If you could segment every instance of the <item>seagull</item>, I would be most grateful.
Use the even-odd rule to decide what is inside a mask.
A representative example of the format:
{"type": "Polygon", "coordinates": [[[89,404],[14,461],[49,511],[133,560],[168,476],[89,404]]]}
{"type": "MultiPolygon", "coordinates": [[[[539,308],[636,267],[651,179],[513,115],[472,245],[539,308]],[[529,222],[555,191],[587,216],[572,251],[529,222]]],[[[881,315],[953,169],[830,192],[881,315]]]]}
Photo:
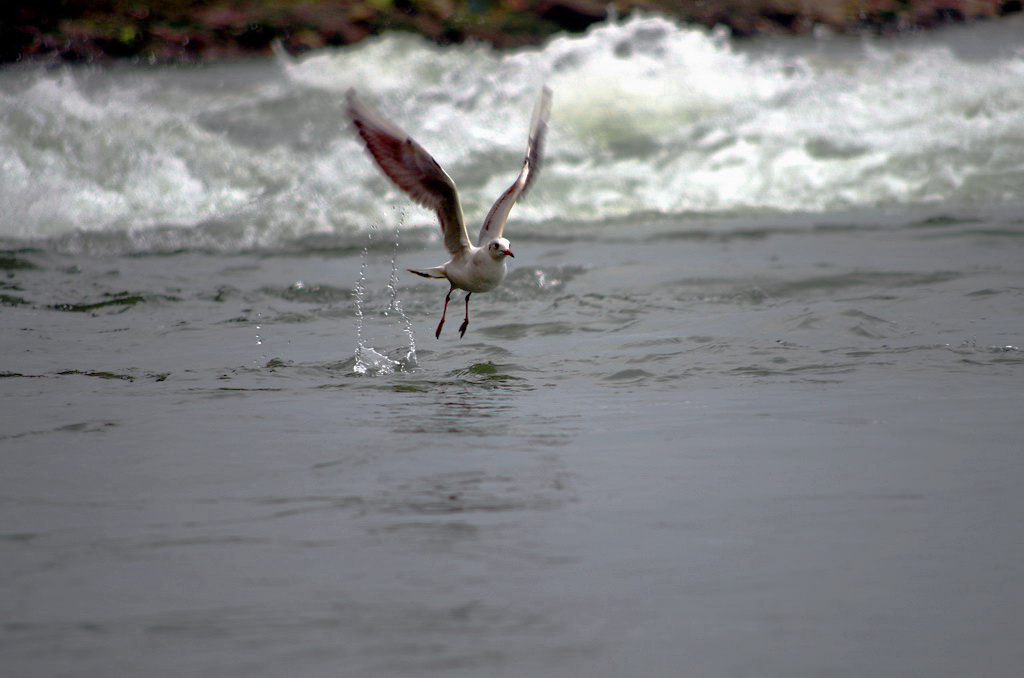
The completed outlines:
{"type": "Polygon", "coordinates": [[[385,175],[415,202],[436,211],[450,260],[437,267],[408,271],[422,277],[447,280],[450,284],[435,338],[440,336],[452,292],[457,289],[465,290],[465,317],[459,329],[460,339],[469,325],[469,300],[472,293],[490,291],[502,282],[506,274],[506,257],[514,257],[509,241],[501,235],[511,210],[517,200],[524,195],[538,174],[552,98],[552,90],[544,86],[533,111],[525,158],[518,177],[493,205],[484,221],[475,246],[470,242],[455,183],[427,151],[396,125],[359,99],[353,88],[347,91],[347,112],[371,156],[385,175]]]}

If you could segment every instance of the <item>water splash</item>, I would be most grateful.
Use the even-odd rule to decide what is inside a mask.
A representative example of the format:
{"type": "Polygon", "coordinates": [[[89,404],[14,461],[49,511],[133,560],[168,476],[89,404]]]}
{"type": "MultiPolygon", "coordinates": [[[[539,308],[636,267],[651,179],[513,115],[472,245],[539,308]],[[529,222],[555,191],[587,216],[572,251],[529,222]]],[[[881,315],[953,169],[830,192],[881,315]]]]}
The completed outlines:
{"type": "Polygon", "coordinates": [[[971,339],[963,341],[958,345],[950,350],[960,354],[974,354],[979,353],[1002,354],[1013,354],[1020,353],[1022,348],[1012,345],[988,345],[980,346],[977,342],[977,337],[972,337],[971,339]]]}
{"type": "Polygon", "coordinates": [[[391,270],[387,286],[389,300],[387,308],[383,310],[383,315],[387,316],[392,312],[396,312],[402,324],[402,330],[408,342],[407,350],[404,363],[406,368],[414,367],[417,363],[415,337],[412,324],[402,308],[401,301],[398,297],[398,266],[397,262],[401,241],[401,232],[405,219],[405,211],[400,209],[399,216],[394,233],[394,249],[391,264],[391,270]]]}
{"type": "Polygon", "coordinates": [[[369,252],[377,226],[372,225],[367,237],[367,243],[362,252],[359,275],[355,289],[356,323],[357,344],[354,357],[355,361],[353,369],[357,374],[374,376],[388,374],[409,369],[416,366],[416,352],[414,335],[411,322],[403,311],[397,290],[397,281],[398,277],[397,260],[400,243],[399,233],[404,215],[396,226],[395,235],[395,247],[392,259],[390,276],[387,284],[388,304],[379,314],[387,319],[392,312],[396,313],[402,325],[402,333],[407,343],[398,350],[405,355],[400,359],[393,358],[369,344],[367,340],[366,285],[369,252]]]}
{"type": "Polygon", "coordinates": [[[355,289],[355,305],[357,344],[354,356],[355,360],[354,371],[358,374],[388,374],[394,371],[396,363],[380,353],[375,349],[367,344],[364,337],[365,323],[364,303],[366,294],[366,275],[368,264],[369,249],[377,225],[372,225],[367,238],[367,245],[362,249],[360,269],[355,289]]]}
{"type": "MultiPolygon", "coordinates": [[[[262,313],[258,312],[256,313],[257,319],[255,326],[255,340],[256,346],[263,350],[264,338],[262,332],[262,313]]],[[[261,353],[260,358],[253,358],[254,365],[258,367],[261,365],[261,360],[264,365],[267,361],[267,357],[265,353],[261,353]]]]}

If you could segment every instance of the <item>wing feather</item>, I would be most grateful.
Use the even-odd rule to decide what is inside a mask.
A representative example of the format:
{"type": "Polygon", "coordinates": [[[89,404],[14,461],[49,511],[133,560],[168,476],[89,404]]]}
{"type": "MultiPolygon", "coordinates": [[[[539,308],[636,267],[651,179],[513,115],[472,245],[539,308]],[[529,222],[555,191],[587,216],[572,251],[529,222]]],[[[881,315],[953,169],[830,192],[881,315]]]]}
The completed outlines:
{"type": "Polygon", "coordinates": [[[522,168],[515,181],[496,201],[485,219],[479,235],[477,245],[482,246],[492,239],[501,237],[511,209],[517,200],[525,194],[539,173],[547,128],[547,121],[551,110],[552,92],[546,85],[542,90],[534,109],[529,133],[527,149],[522,168]]]}
{"type": "Polygon", "coordinates": [[[370,154],[385,175],[415,202],[435,211],[438,217],[447,250],[454,256],[470,248],[470,244],[456,187],[453,181],[428,152],[396,125],[359,99],[353,89],[347,92],[347,112],[370,154]]]}

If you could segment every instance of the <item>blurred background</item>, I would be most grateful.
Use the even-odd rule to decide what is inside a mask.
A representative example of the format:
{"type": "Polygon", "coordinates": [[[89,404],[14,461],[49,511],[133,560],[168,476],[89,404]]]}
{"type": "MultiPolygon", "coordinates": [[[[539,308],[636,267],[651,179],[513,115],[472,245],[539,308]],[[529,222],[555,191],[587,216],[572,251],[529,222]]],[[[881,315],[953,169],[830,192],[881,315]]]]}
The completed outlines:
{"type": "Polygon", "coordinates": [[[724,26],[734,36],[797,34],[822,31],[887,33],[1002,17],[1021,13],[1021,0],[735,0],[456,0],[166,0],[157,3],[138,0],[42,0],[35,2],[11,2],[0,5],[0,61],[8,62],[37,57],[70,61],[88,61],[130,57],[161,62],[173,62],[266,53],[277,40],[293,55],[321,47],[351,44],[386,30],[414,31],[442,44],[481,41],[501,48],[537,44],[558,31],[579,32],[615,13],[621,16],[648,11],[703,26],[724,26]]]}

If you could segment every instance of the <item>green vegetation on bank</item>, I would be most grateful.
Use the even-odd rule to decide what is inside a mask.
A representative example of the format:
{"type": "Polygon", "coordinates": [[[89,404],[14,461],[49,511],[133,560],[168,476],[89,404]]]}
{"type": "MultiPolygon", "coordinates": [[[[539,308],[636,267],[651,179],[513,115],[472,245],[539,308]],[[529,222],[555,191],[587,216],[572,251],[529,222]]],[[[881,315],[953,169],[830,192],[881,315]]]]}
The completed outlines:
{"type": "Polygon", "coordinates": [[[266,53],[277,40],[293,54],[329,45],[347,45],[389,30],[413,31],[442,44],[478,40],[500,48],[536,44],[561,31],[578,32],[606,18],[610,10],[624,17],[635,11],[657,13],[702,26],[724,25],[736,36],[808,32],[821,25],[838,32],[891,32],[1021,13],[1021,0],[706,0],[388,0],[161,0],[42,0],[15,2],[0,5],[0,62],[45,58],[69,61],[87,61],[132,57],[165,63],[266,53]]]}

